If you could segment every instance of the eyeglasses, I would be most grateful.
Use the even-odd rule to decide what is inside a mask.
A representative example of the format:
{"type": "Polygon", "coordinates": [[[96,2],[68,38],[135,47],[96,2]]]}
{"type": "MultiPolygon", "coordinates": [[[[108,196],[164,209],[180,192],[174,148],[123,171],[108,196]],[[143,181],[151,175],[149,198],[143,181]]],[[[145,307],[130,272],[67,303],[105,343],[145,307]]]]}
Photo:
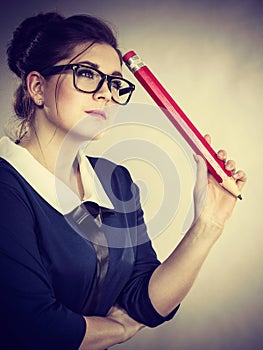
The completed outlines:
{"type": "Polygon", "coordinates": [[[89,66],[84,64],[70,64],[64,65],[54,66],[46,69],[41,73],[44,77],[58,74],[70,69],[73,71],[73,84],[76,90],[86,93],[94,93],[100,90],[105,81],[107,81],[107,84],[112,96],[111,99],[118,104],[122,105],[126,105],[129,101],[133,92],[135,89],[135,85],[123,78],[113,75],[108,75],[95,68],[89,66]]]}

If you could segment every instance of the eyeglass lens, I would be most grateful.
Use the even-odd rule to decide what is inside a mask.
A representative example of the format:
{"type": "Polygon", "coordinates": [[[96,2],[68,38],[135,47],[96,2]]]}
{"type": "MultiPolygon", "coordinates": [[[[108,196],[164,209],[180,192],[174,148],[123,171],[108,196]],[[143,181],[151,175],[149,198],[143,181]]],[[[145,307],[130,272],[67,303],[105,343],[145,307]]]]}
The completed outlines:
{"type": "MultiPolygon", "coordinates": [[[[101,75],[96,70],[89,67],[78,66],[75,72],[75,83],[77,88],[83,91],[88,92],[95,92],[103,79],[101,75]]],[[[109,85],[113,100],[118,103],[123,104],[127,103],[131,94],[132,90],[128,82],[120,78],[116,77],[116,78],[111,76],[109,80],[109,85]]]]}

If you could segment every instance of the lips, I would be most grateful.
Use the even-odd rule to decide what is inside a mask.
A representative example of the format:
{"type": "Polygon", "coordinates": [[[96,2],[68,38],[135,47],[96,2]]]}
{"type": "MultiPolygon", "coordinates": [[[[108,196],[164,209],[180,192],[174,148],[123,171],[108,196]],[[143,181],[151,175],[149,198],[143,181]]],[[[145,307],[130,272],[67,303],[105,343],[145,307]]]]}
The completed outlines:
{"type": "Polygon", "coordinates": [[[100,110],[96,109],[98,110],[89,110],[84,112],[88,114],[99,118],[105,120],[107,119],[106,112],[105,114],[104,110],[100,110]]]}

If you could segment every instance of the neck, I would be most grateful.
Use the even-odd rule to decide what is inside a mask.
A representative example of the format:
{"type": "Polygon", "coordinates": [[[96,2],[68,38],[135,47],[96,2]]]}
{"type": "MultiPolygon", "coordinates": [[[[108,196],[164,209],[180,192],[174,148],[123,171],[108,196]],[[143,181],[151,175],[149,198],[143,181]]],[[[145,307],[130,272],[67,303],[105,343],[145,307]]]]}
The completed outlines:
{"type": "Polygon", "coordinates": [[[77,155],[83,144],[83,140],[73,136],[69,133],[66,135],[64,134],[54,126],[48,129],[42,129],[36,124],[31,127],[29,135],[21,142],[21,146],[25,147],[39,163],[70,187],[74,192],[82,196],[83,192],[77,159],[77,155]]]}

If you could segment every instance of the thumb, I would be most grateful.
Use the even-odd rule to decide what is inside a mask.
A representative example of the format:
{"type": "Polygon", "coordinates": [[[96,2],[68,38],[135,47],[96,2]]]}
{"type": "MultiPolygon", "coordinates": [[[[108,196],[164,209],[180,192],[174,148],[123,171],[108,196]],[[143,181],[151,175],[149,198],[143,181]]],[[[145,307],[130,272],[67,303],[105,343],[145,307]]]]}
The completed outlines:
{"type": "Polygon", "coordinates": [[[206,198],[208,181],[207,174],[207,168],[206,163],[203,158],[199,155],[193,155],[196,163],[196,170],[195,183],[193,191],[193,200],[186,216],[184,222],[182,226],[182,231],[184,234],[188,230],[191,225],[193,225],[196,220],[199,216],[203,207],[204,202],[206,198]]]}
{"type": "Polygon", "coordinates": [[[198,155],[194,155],[194,158],[196,162],[197,167],[196,170],[196,176],[195,189],[197,190],[206,186],[207,186],[208,181],[208,177],[207,175],[208,171],[207,170],[207,166],[205,161],[202,156],[198,155]]]}
{"type": "Polygon", "coordinates": [[[194,156],[196,163],[197,166],[196,171],[196,180],[194,188],[194,202],[195,220],[197,219],[202,211],[203,208],[207,197],[208,183],[208,172],[206,163],[204,159],[200,155],[196,155],[194,156]]]}

